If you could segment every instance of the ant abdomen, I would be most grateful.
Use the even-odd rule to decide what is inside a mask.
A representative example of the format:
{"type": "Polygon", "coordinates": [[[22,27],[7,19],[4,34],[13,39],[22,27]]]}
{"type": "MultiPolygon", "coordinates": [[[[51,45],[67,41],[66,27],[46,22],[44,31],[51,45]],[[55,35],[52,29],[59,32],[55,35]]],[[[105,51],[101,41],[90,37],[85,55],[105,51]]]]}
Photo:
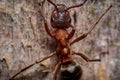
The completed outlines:
{"type": "Polygon", "coordinates": [[[61,67],[60,73],[61,75],[61,80],[80,80],[80,79],[82,75],[82,68],[78,65],[75,63],[70,63],[66,64],[64,66],[64,63],[61,67]]]}

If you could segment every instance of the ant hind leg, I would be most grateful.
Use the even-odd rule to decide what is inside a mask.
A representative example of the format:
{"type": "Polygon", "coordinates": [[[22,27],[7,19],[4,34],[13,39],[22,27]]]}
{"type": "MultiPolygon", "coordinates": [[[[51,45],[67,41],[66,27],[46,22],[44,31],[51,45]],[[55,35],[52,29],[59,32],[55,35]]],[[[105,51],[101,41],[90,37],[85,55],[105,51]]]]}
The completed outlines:
{"type": "Polygon", "coordinates": [[[8,80],[13,80],[16,76],[30,68],[36,64],[38,64],[42,62],[43,61],[48,59],[56,54],[56,52],[54,52],[49,55],[43,58],[42,60],[34,62],[34,63],[24,68],[14,75],[8,80]]]}
{"type": "Polygon", "coordinates": [[[54,75],[53,80],[57,80],[57,74],[59,71],[61,67],[61,62],[57,63],[57,65],[55,67],[54,71],[54,75]]]}

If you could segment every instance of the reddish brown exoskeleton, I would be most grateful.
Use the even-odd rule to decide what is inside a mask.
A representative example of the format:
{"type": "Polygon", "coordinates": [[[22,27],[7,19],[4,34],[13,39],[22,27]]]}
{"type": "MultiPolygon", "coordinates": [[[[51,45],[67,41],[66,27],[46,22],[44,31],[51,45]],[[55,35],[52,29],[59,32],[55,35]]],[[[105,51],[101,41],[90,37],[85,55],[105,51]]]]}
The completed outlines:
{"type": "Polygon", "coordinates": [[[45,29],[47,33],[50,37],[54,39],[58,42],[58,46],[56,50],[56,51],[45,57],[39,61],[37,61],[34,63],[26,67],[19,72],[14,75],[14,76],[10,78],[10,80],[14,79],[16,76],[29,68],[36,64],[38,64],[43,61],[55,55],[57,55],[57,56],[59,60],[59,61],[55,67],[54,71],[54,75],[53,80],[56,80],[57,78],[57,74],[60,70],[61,78],[63,80],[79,80],[82,74],[82,70],[80,66],[69,56],[74,55],[76,55],[81,56],[84,60],[88,62],[92,62],[101,61],[101,55],[100,53],[100,58],[98,59],[90,59],[82,53],[80,52],[71,51],[70,48],[70,46],[79,41],[87,37],[87,35],[91,33],[91,32],[95,27],[101,19],[107,12],[112,6],[112,5],[106,10],[92,26],[90,30],[86,33],[85,33],[77,38],[70,42],[70,40],[73,36],[75,32],[75,30],[73,26],[72,24],[71,26],[71,19],[69,11],[70,9],[83,6],[86,2],[88,0],[86,0],[82,3],[78,5],[72,6],[67,8],[64,4],[59,4],[57,5],[50,0],[46,0],[51,3],[55,8],[52,12],[51,17],[51,25],[55,30],[56,28],[55,32],[51,33],[51,32],[48,27],[47,20],[46,20],[42,11],[42,9],[40,6],[40,11],[44,21],[45,29]],[[72,29],[70,33],[68,33],[67,29],[70,28],[72,29]]]}

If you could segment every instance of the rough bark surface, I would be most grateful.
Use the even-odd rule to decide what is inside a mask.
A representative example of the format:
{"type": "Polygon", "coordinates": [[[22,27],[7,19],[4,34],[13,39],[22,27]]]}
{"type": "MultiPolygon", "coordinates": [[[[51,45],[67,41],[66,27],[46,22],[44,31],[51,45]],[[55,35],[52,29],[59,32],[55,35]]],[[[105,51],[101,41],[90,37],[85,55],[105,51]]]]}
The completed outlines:
{"type": "MultiPolygon", "coordinates": [[[[42,2],[45,15],[45,16],[49,23],[50,19],[51,13],[54,8],[51,4],[46,1],[48,0],[0,0],[0,80],[7,80],[12,76],[23,68],[33,63],[37,60],[41,59],[52,52],[55,51],[56,47],[56,42],[49,37],[46,32],[44,28],[43,22],[39,9],[39,5],[37,3],[42,2]]],[[[71,47],[71,50],[73,50],[77,52],[83,52],[88,56],[91,58],[99,58],[98,56],[101,52],[110,53],[108,54],[103,55],[102,60],[101,62],[89,63],[85,62],[81,57],[75,56],[72,58],[78,63],[79,63],[83,70],[83,74],[81,80],[120,80],[120,25],[120,1],[118,0],[88,0],[86,4],[80,8],[71,9],[70,11],[72,19],[72,23],[76,29],[76,32],[73,38],[73,39],[86,32],[91,28],[91,26],[105,10],[106,9],[112,4],[113,6],[111,10],[105,15],[96,27],[89,36],[85,39],[75,44],[71,47]]],[[[38,65],[36,65],[33,67],[22,73],[18,76],[17,76],[15,80],[52,80],[54,67],[56,63],[56,57],[47,60],[38,65]]],[[[57,4],[63,4],[63,3],[67,6],[69,6],[77,4],[82,3],[83,0],[51,0],[53,1],[57,4]]],[[[53,28],[49,27],[52,32],[53,28]]]]}

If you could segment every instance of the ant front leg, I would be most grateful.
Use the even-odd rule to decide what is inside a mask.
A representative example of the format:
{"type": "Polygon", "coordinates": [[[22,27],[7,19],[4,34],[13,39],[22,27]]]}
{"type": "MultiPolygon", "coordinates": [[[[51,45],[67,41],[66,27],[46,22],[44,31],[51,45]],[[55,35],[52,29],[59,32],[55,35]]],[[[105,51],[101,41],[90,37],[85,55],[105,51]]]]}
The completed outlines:
{"type": "Polygon", "coordinates": [[[93,24],[91,29],[86,33],[85,33],[74,40],[69,44],[71,45],[87,37],[87,35],[91,33],[91,32],[96,26],[105,14],[109,11],[112,6],[111,4],[105,11],[102,15],[101,13],[101,15],[95,23],[93,24]]]}
{"type": "Polygon", "coordinates": [[[72,51],[72,55],[77,55],[82,57],[85,61],[90,62],[97,62],[101,61],[101,56],[105,54],[108,54],[106,53],[100,53],[99,55],[99,59],[91,59],[82,53],[79,52],[79,53],[72,51]]]}
{"type": "Polygon", "coordinates": [[[57,80],[57,74],[59,71],[61,67],[61,62],[59,62],[55,67],[54,71],[54,75],[53,80],[57,80]]]}
{"type": "Polygon", "coordinates": [[[42,7],[40,3],[39,4],[41,7],[40,8],[40,12],[42,17],[44,21],[44,23],[45,29],[48,35],[52,38],[54,38],[54,37],[49,28],[48,29],[48,24],[46,19],[45,18],[42,7]]]}
{"type": "Polygon", "coordinates": [[[16,76],[25,71],[36,64],[42,63],[41,62],[46,60],[55,55],[57,53],[55,52],[54,52],[49,55],[43,58],[42,60],[34,62],[34,63],[24,68],[17,73],[8,80],[13,80],[16,76]]]}
{"type": "Polygon", "coordinates": [[[67,39],[69,40],[73,37],[75,32],[75,28],[71,25],[70,26],[72,29],[70,33],[69,34],[67,39]]]}

